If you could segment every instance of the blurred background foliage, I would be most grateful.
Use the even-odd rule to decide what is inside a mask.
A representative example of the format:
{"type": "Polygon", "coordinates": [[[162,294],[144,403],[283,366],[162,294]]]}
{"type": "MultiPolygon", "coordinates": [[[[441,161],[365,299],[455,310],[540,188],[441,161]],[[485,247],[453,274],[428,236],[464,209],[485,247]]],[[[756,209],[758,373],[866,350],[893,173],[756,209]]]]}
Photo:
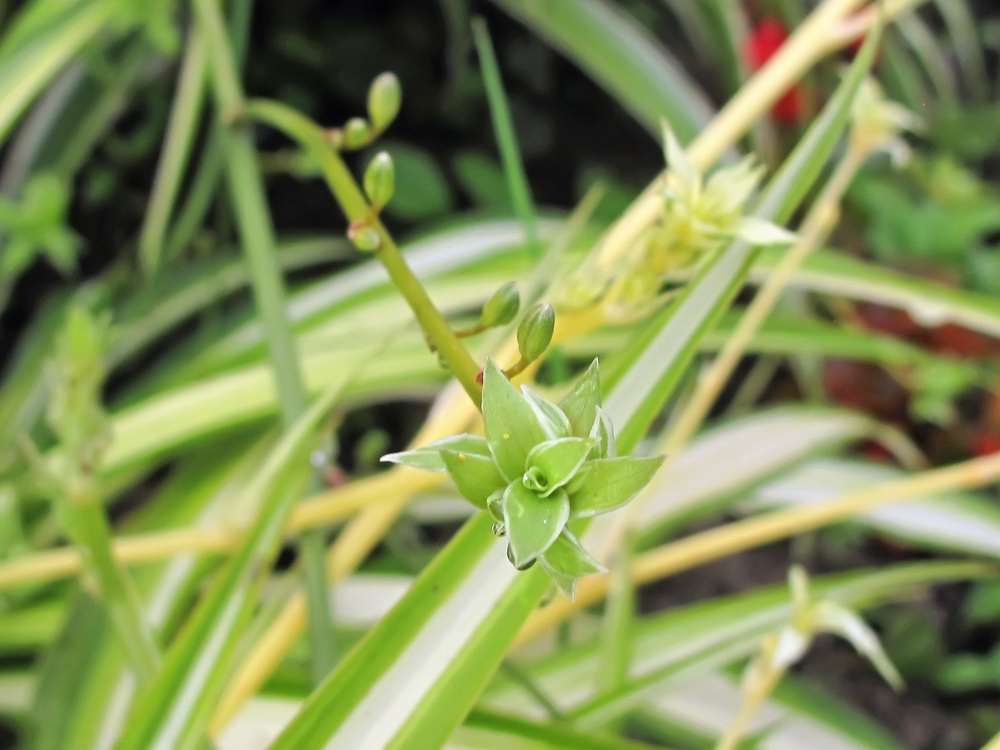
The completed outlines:
{"type": "MultiPolygon", "coordinates": [[[[104,3],[97,33],[83,43],[73,41],[99,4],[65,0],[52,22],[53,2],[0,2],[0,98],[13,96],[19,70],[38,70],[45,62],[31,57],[32,13],[63,31],[69,56],[20,120],[4,119],[0,177],[0,367],[6,373],[0,472],[13,482],[0,487],[0,559],[44,548],[61,538],[43,504],[19,500],[37,496],[13,436],[24,431],[45,449],[55,438],[39,417],[45,397],[35,389],[64,301],[90,297],[116,309],[118,329],[134,337],[113,340],[106,400],[114,413],[164,389],[260,359],[260,347],[231,343],[254,313],[234,243],[234,212],[217,190],[222,169],[213,118],[200,120],[169,229],[162,274],[143,277],[136,252],[173,103],[190,11],[170,0],[104,3]],[[208,284],[203,299],[175,315],[167,308],[198,280],[208,284]]],[[[403,84],[405,107],[388,137],[376,145],[393,155],[397,191],[385,214],[398,236],[410,241],[452,229],[458,222],[510,218],[512,210],[469,29],[473,13],[486,17],[497,50],[529,183],[543,217],[563,217],[597,183],[605,190],[589,234],[618,217],[663,165],[657,112],[662,104],[629,95],[630,84],[599,73],[616,59],[587,58],[586,47],[551,42],[554,31],[532,14],[529,0],[407,2],[402,0],[256,2],[246,42],[245,89],[299,108],[320,123],[338,124],[364,109],[368,84],[380,71],[394,70],[403,84]]],[[[979,293],[977,303],[995,302],[1000,290],[1000,87],[997,75],[1000,11],[991,0],[968,0],[961,16],[939,0],[887,30],[874,70],[889,94],[925,119],[911,159],[898,170],[884,160],[865,166],[848,193],[843,221],[830,243],[848,256],[924,281],[979,293]]],[[[981,329],[940,319],[925,307],[826,299],[808,308],[818,322],[879,339],[875,356],[812,356],[806,350],[809,328],[792,330],[800,340],[777,355],[763,349],[742,363],[739,382],[758,372],[753,403],[771,405],[802,399],[846,407],[880,419],[908,437],[931,466],[1000,450],[1000,340],[981,329]],[[901,342],[920,352],[901,365],[890,347],[901,342]]],[[[901,696],[879,683],[844,644],[822,641],[800,670],[891,729],[904,748],[972,749],[1000,728],[1000,585],[992,581],[939,586],[929,598],[901,600],[873,611],[887,650],[911,687],[901,696]]],[[[653,50],[650,76],[679,69],[696,94],[688,122],[674,122],[679,136],[687,142],[808,11],[803,0],[760,0],[743,4],[686,0],[609,0],[598,5],[653,50]]],[[[789,559],[807,559],[815,572],[933,559],[925,547],[885,529],[845,525],[721,560],[640,591],[640,610],[651,612],[783,581],[789,559]]],[[[272,219],[286,244],[283,260],[294,289],[302,290],[358,262],[343,237],[344,222],[310,161],[272,130],[258,130],[272,219]]],[[[412,381],[361,389],[333,415],[341,469],[356,477],[374,473],[381,453],[402,448],[426,415],[428,398],[445,374],[420,364],[412,381]]],[[[38,664],[52,670],[48,645],[86,639],[86,624],[64,630],[62,618],[70,606],[89,608],[67,584],[5,592],[0,613],[0,658],[13,674],[38,664]]],[[[825,101],[852,53],[845,52],[821,63],[742,143],[775,167],[825,101]]],[[[418,571],[454,530],[454,521],[426,523],[410,518],[392,529],[366,570],[418,571]]],[[[165,479],[184,481],[185,473],[158,468],[118,497],[110,512],[130,528],[155,527],[168,513],[145,503],[165,479]]],[[[841,459],[883,466],[895,460],[880,442],[854,439],[841,459]]],[[[790,298],[768,329],[779,341],[782,322],[800,318],[802,298],[790,298]]],[[[297,653],[273,682],[299,685],[304,655],[297,653]]],[[[736,415],[748,394],[733,385],[717,412],[736,415]]],[[[571,366],[603,348],[598,335],[579,351],[565,351],[571,366]]],[[[2,744],[13,746],[24,717],[12,709],[2,744]]],[[[454,303],[459,315],[486,292],[477,290],[454,303]]],[[[377,149],[349,156],[358,174],[377,149]]],[[[677,747],[707,748],[705,737],[691,736],[677,747]]],[[[242,432],[235,437],[234,456],[251,443],[242,432]]],[[[560,381],[558,359],[542,377],[560,381]]],[[[295,557],[286,549],[279,567],[284,570],[295,557]]],[[[696,518],[692,530],[721,518],[696,518]]],[[[978,498],[993,507],[994,492],[978,498]]]]}

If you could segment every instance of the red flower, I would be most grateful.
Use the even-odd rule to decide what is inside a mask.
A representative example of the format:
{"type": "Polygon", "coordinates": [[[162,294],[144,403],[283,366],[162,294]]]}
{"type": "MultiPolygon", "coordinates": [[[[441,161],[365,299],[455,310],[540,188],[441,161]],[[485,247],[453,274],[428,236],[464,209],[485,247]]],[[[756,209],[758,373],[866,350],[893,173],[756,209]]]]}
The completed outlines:
{"type": "Polygon", "coordinates": [[[1000,341],[993,337],[977,332],[956,324],[949,323],[935,328],[930,331],[931,346],[938,351],[961,356],[980,357],[994,357],[1000,354],[1000,341]]]}
{"type": "Polygon", "coordinates": [[[1000,452],[1000,433],[984,430],[974,436],[972,448],[975,456],[985,456],[1000,452]]]}
{"type": "MultiPolygon", "coordinates": [[[[748,36],[745,51],[748,64],[753,71],[760,69],[781,47],[788,38],[788,30],[778,19],[765,18],[752,28],[748,36]]],[[[804,112],[805,105],[804,90],[801,84],[795,84],[772,106],[772,116],[776,121],[788,123],[798,122],[804,112]]]]}

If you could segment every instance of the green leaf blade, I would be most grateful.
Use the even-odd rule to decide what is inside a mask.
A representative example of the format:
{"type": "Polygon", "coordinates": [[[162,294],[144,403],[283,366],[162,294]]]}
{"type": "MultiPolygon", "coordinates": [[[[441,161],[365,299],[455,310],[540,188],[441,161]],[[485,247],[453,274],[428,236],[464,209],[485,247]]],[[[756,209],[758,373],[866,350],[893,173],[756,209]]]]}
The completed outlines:
{"type": "Polygon", "coordinates": [[[590,462],[590,471],[585,482],[570,499],[573,517],[587,517],[611,511],[626,503],[648,483],[663,462],[663,457],[648,458],[632,457],[615,457],[617,458],[600,459],[590,462]]]}
{"type": "Polygon", "coordinates": [[[527,386],[523,386],[522,390],[526,401],[535,412],[545,432],[549,439],[569,437],[572,433],[572,427],[565,413],[557,406],[527,386]]]}
{"type": "Polygon", "coordinates": [[[560,534],[569,518],[570,510],[569,499],[565,492],[558,491],[548,498],[542,498],[524,486],[522,482],[515,480],[508,487],[503,498],[503,514],[514,565],[519,568],[527,566],[547,550],[560,534]]]}
{"type": "Polygon", "coordinates": [[[484,438],[473,435],[463,434],[446,437],[421,448],[412,450],[388,454],[381,457],[380,461],[389,463],[393,463],[432,472],[443,473],[447,472],[447,466],[441,455],[442,451],[449,451],[454,453],[491,458],[489,446],[484,438]]]}
{"type": "Polygon", "coordinates": [[[606,568],[593,558],[568,529],[564,529],[560,535],[539,559],[540,565],[570,599],[575,598],[575,589],[578,579],[587,575],[606,572],[606,568]]]}
{"type": "Polygon", "coordinates": [[[580,436],[588,435],[597,415],[597,410],[601,405],[601,390],[598,360],[594,359],[592,363],[571,389],[559,403],[559,407],[569,420],[573,435],[580,436]]]}
{"type": "Polygon", "coordinates": [[[492,458],[470,453],[462,453],[449,450],[441,450],[439,454],[448,473],[460,494],[478,508],[486,509],[488,497],[496,491],[504,486],[504,481],[492,458]]]}
{"type": "Polygon", "coordinates": [[[488,360],[484,374],[482,410],[487,441],[497,464],[507,481],[519,478],[524,472],[526,458],[533,447],[547,438],[536,414],[516,388],[507,378],[493,360],[488,360]]]}

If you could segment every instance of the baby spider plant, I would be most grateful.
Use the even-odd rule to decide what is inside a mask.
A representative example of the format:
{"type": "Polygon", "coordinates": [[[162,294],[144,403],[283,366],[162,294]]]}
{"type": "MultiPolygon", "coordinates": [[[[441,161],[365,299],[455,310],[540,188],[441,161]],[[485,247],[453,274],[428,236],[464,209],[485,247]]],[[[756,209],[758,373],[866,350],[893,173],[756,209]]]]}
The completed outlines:
{"type": "Polygon", "coordinates": [[[493,360],[488,360],[484,375],[482,407],[485,437],[467,434],[451,436],[415,450],[385,455],[382,460],[449,475],[464,498],[495,517],[494,533],[508,537],[508,560],[521,571],[537,563],[570,598],[580,577],[605,570],[584,548],[570,528],[573,519],[595,516],[620,508],[650,481],[664,459],[616,455],[613,428],[601,405],[600,378],[596,360],[558,405],[527,387],[515,388],[493,360]]]}

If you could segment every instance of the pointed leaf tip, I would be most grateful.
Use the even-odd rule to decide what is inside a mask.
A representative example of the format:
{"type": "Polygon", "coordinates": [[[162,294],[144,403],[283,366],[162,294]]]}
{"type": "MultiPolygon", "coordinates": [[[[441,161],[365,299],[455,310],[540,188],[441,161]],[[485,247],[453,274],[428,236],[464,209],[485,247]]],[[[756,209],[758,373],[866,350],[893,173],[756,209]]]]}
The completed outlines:
{"type": "Polygon", "coordinates": [[[571,600],[575,598],[575,590],[577,582],[580,578],[588,575],[607,572],[606,568],[597,561],[581,544],[575,535],[566,528],[539,559],[541,565],[548,575],[571,600]]]}
{"type": "Polygon", "coordinates": [[[586,517],[606,513],[623,505],[648,484],[663,462],[663,456],[651,458],[631,457],[621,457],[592,460],[586,464],[589,470],[584,483],[571,495],[572,517],[586,517]]]}
{"type": "Polygon", "coordinates": [[[573,435],[580,437],[585,437],[589,435],[598,410],[601,405],[601,391],[598,359],[595,358],[586,371],[579,377],[574,385],[559,403],[559,407],[569,420],[573,435]]]}
{"type": "Polygon", "coordinates": [[[524,472],[527,455],[534,446],[547,438],[537,415],[519,391],[507,378],[491,358],[485,367],[482,405],[485,433],[490,449],[503,476],[508,481],[520,478],[524,472]]]}

